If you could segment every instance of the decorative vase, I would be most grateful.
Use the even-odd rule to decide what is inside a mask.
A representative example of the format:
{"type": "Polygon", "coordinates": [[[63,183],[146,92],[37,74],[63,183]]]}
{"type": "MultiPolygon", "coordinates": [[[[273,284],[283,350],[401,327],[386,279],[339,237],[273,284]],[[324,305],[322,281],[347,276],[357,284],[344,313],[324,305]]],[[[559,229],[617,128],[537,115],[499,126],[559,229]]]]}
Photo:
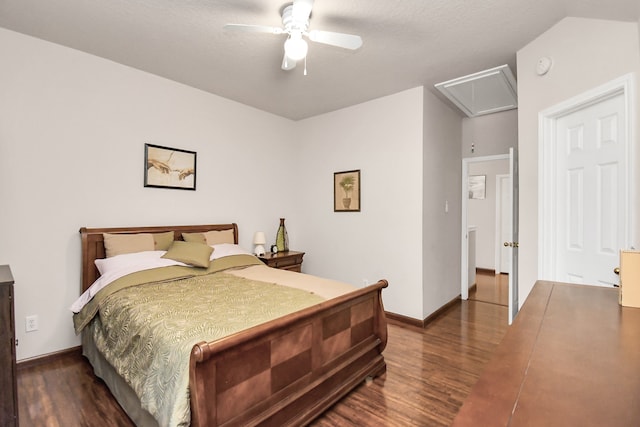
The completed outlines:
{"type": "Polygon", "coordinates": [[[289,251],[289,244],[287,231],[285,225],[285,218],[280,218],[280,224],[277,232],[276,239],[276,246],[279,252],[282,251],[289,251]]]}

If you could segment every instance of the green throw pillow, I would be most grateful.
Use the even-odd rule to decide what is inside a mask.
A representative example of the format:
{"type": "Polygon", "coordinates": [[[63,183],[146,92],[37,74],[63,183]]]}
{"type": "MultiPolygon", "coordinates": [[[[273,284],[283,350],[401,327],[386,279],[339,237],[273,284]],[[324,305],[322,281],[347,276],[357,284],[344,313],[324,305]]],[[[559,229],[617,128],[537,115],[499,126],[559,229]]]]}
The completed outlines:
{"type": "Polygon", "coordinates": [[[161,257],[174,260],[197,267],[207,268],[210,263],[210,258],[213,248],[204,244],[192,242],[174,241],[167,253],[161,257]]]}

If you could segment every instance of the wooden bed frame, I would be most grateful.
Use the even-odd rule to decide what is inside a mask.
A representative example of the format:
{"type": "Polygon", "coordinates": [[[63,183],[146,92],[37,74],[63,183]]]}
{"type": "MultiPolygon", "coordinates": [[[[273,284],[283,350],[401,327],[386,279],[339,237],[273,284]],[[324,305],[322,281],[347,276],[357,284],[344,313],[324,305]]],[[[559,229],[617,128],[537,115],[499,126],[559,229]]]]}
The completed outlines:
{"type": "MultiPolygon", "coordinates": [[[[387,342],[387,326],[381,296],[382,289],[389,285],[385,279],[370,286],[212,342],[200,342],[193,347],[189,364],[192,426],[299,426],[307,424],[369,377],[380,375],[387,370],[382,354],[387,342]]],[[[238,243],[238,227],[233,224],[179,226],[80,229],[82,245],[82,291],[88,288],[99,275],[94,260],[105,256],[102,233],[154,233],[174,231],[176,240],[182,240],[182,232],[204,232],[212,230],[234,230],[234,243],[238,243]]]]}

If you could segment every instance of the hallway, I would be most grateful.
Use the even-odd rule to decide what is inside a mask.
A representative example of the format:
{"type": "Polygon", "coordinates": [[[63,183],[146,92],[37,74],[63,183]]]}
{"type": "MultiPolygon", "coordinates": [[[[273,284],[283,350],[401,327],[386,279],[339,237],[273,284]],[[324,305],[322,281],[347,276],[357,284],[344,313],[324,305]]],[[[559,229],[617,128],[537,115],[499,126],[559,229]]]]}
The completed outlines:
{"type": "Polygon", "coordinates": [[[469,290],[469,300],[490,303],[508,307],[509,295],[508,287],[509,283],[509,278],[508,274],[496,274],[492,271],[478,269],[476,273],[476,285],[469,290]]]}

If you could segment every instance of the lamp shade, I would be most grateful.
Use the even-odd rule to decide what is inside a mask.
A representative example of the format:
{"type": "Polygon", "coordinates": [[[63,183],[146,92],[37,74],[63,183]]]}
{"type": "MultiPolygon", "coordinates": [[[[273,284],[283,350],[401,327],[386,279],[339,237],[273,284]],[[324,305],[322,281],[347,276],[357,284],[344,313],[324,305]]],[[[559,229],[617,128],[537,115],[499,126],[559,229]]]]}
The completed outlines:
{"type": "Polygon", "coordinates": [[[259,231],[254,234],[253,242],[255,246],[254,249],[254,254],[258,256],[261,256],[265,254],[265,250],[263,245],[266,243],[266,240],[264,232],[259,231]]]}
{"type": "Polygon", "coordinates": [[[292,33],[290,37],[285,42],[284,47],[286,56],[290,59],[294,61],[298,61],[306,57],[308,49],[307,42],[303,39],[301,33],[292,33]]]}
{"type": "Polygon", "coordinates": [[[265,233],[260,231],[258,233],[257,231],[254,235],[253,243],[256,245],[262,245],[266,244],[266,240],[265,233]]]}

